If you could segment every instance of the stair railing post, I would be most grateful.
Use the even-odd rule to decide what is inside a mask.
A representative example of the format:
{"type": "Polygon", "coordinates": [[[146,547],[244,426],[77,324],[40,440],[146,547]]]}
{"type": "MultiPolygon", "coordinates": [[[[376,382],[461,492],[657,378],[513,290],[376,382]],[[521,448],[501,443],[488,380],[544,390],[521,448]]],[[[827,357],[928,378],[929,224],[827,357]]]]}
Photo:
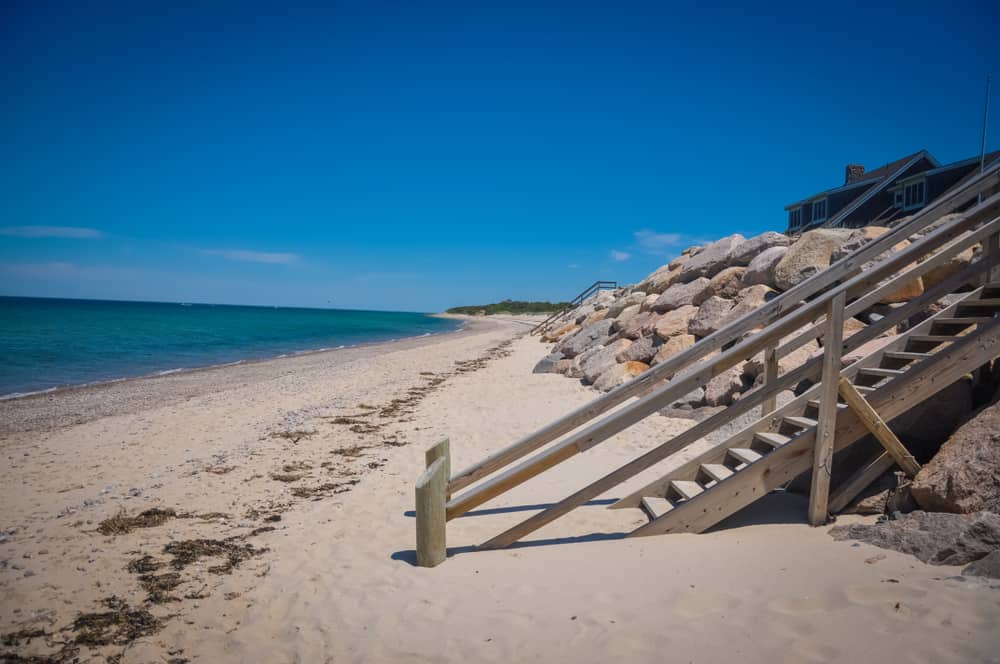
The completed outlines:
{"type": "Polygon", "coordinates": [[[842,290],[829,302],[827,314],[827,330],[824,336],[824,350],[817,432],[814,450],[809,507],[809,520],[812,525],[817,526],[825,524],[828,519],[829,494],[837,416],[838,392],[838,381],[841,368],[841,357],[843,346],[843,323],[846,300],[846,292],[842,290]]]}
{"type": "Polygon", "coordinates": [[[444,471],[446,461],[445,457],[439,457],[427,468],[417,481],[415,493],[416,531],[416,554],[418,567],[434,567],[446,560],[446,497],[448,477],[444,471]]]}
{"type": "Polygon", "coordinates": [[[989,284],[1000,280],[1000,248],[1000,234],[993,234],[984,240],[982,244],[983,251],[982,256],[982,260],[989,261],[990,265],[986,270],[984,274],[984,283],[989,284]]]}
{"type": "MultiPolygon", "coordinates": [[[[778,376],[777,347],[777,340],[773,344],[765,348],[764,353],[764,389],[771,389],[777,380],[778,376]]],[[[777,392],[772,392],[763,402],[761,416],[774,411],[777,407],[777,392]]]]}

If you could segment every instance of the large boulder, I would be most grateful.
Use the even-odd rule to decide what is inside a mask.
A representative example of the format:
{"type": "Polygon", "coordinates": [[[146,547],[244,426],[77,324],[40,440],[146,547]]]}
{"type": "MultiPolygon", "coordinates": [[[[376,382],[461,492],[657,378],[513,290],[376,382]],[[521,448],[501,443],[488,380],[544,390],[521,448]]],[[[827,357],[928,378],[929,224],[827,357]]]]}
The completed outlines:
{"type": "Polygon", "coordinates": [[[660,316],[650,311],[646,311],[638,314],[629,319],[626,324],[622,326],[618,333],[619,337],[635,340],[643,336],[648,336],[651,332],[651,326],[660,316]]]}
{"type": "Polygon", "coordinates": [[[548,342],[556,342],[565,336],[572,334],[580,330],[580,326],[573,322],[572,322],[545,333],[542,338],[543,341],[548,342]]]}
{"type": "Polygon", "coordinates": [[[640,313],[641,304],[634,304],[622,310],[614,320],[611,330],[614,332],[622,330],[629,322],[631,320],[640,313]]]}
{"type": "Polygon", "coordinates": [[[932,398],[928,399],[889,422],[889,426],[920,463],[927,463],[960,425],[967,420],[973,409],[973,388],[971,378],[965,377],[943,388],[932,398]]]}
{"type": "Polygon", "coordinates": [[[637,289],[648,294],[659,294],[675,283],[679,278],[681,271],[681,265],[679,264],[674,268],[672,263],[668,266],[663,266],[653,273],[647,276],[643,281],[638,284],[637,289]]]}
{"type": "Polygon", "coordinates": [[[589,383],[596,381],[598,377],[617,363],[616,356],[628,348],[632,342],[626,339],[618,339],[585,355],[580,363],[580,369],[584,379],[589,383]]]}
{"type": "Polygon", "coordinates": [[[636,306],[641,305],[646,295],[644,292],[639,291],[630,293],[619,298],[609,305],[608,309],[607,318],[616,318],[626,309],[632,306],[636,306]]]}
{"type": "Polygon", "coordinates": [[[707,336],[719,329],[734,305],[733,301],[714,295],[703,302],[699,308],[697,314],[690,320],[687,332],[699,337],[707,336]]]}
{"type": "Polygon", "coordinates": [[[690,257],[682,266],[679,278],[681,282],[687,282],[699,277],[711,277],[723,269],[730,266],[727,261],[730,254],[734,248],[746,240],[741,234],[734,234],[705,246],[703,250],[690,257]]]}
{"type": "Polygon", "coordinates": [[[720,328],[758,309],[771,300],[777,297],[778,293],[772,289],[764,285],[755,285],[743,289],[737,294],[736,303],[720,324],[720,328]]]}
{"type": "Polygon", "coordinates": [[[550,373],[555,372],[556,365],[559,361],[564,359],[561,353],[551,353],[540,360],[535,366],[532,372],[536,374],[541,373],[550,373]]]}
{"type": "Polygon", "coordinates": [[[606,319],[607,317],[608,309],[604,308],[595,311],[587,316],[583,321],[577,324],[582,328],[583,328],[606,319]]]}
{"type": "Polygon", "coordinates": [[[650,364],[654,366],[664,361],[670,357],[692,346],[696,343],[696,339],[693,335],[687,334],[681,334],[668,339],[659,347],[650,364]]]}
{"type": "MultiPolygon", "coordinates": [[[[802,346],[785,355],[779,357],[777,362],[780,376],[799,367],[812,358],[823,353],[815,340],[811,340],[802,346]]],[[[758,353],[743,365],[743,372],[754,378],[765,373],[763,353],[758,353]]]]}
{"type": "Polygon", "coordinates": [[[1000,549],[996,549],[984,557],[977,560],[966,566],[962,571],[962,576],[977,576],[996,579],[1000,579],[1000,549]]]}
{"type": "Polygon", "coordinates": [[[708,289],[711,281],[707,278],[702,277],[687,283],[681,283],[675,284],[663,292],[653,305],[652,309],[660,314],[688,305],[700,305],[710,294],[708,289]]]}
{"type": "Polygon", "coordinates": [[[926,563],[940,565],[962,565],[981,559],[1000,548],[1000,515],[986,511],[971,515],[962,515],[926,512],[918,510],[901,516],[897,519],[871,525],[859,523],[834,527],[829,531],[835,540],[860,540],[879,547],[912,555],[926,563]]]}
{"type": "Polygon", "coordinates": [[[765,250],[752,259],[743,275],[742,282],[743,287],[755,285],[764,285],[775,288],[774,273],[775,268],[787,251],[787,246],[776,246],[765,250]]]}
{"type": "Polygon", "coordinates": [[[731,404],[736,396],[744,390],[745,385],[742,378],[742,370],[740,366],[734,366],[711,379],[705,386],[705,403],[710,406],[727,406],[731,404]]]}
{"type": "Polygon", "coordinates": [[[698,307],[691,305],[686,305],[668,312],[659,317],[653,325],[653,331],[661,340],[667,340],[672,337],[688,333],[688,327],[690,322],[698,312],[698,307]]]}
{"type": "Polygon", "coordinates": [[[727,256],[727,263],[731,266],[747,266],[752,260],[763,252],[774,247],[787,247],[791,241],[788,236],[772,231],[768,231],[736,245],[727,256]]]}
{"type": "Polygon", "coordinates": [[[834,252],[842,246],[851,235],[851,230],[819,229],[804,233],[799,240],[791,245],[775,267],[774,272],[775,285],[782,290],[790,289],[828,267],[834,252]]]}
{"type": "Polygon", "coordinates": [[[961,513],[969,513],[981,510],[1000,512],[1000,401],[981,410],[951,435],[931,461],[922,467],[911,487],[911,492],[918,504],[925,510],[961,513]]]}
{"type": "Polygon", "coordinates": [[[659,346],[658,339],[651,337],[642,337],[635,341],[623,352],[618,354],[616,358],[619,363],[623,362],[636,361],[648,364],[651,362],[657,351],[659,346]]]}
{"type": "Polygon", "coordinates": [[[940,266],[933,268],[923,275],[922,280],[923,288],[930,289],[969,266],[973,260],[974,256],[974,249],[970,247],[964,251],[956,255],[940,266]]]}
{"type": "Polygon", "coordinates": [[[627,382],[636,376],[648,369],[650,365],[637,361],[630,361],[616,364],[608,369],[600,375],[594,383],[594,387],[599,390],[605,392],[609,391],[627,382]]]}
{"type": "Polygon", "coordinates": [[[731,267],[723,270],[710,279],[708,286],[708,294],[732,300],[736,297],[739,291],[743,288],[742,281],[746,268],[742,267],[731,267]]]}
{"type": "Polygon", "coordinates": [[[613,320],[602,320],[586,326],[571,336],[565,337],[553,348],[553,352],[561,352],[566,358],[573,358],[595,345],[603,345],[611,331],[613,320]]]}
{"type": "Polygon", "coordinates": [[[847,238],[831,255],[831,261],[836,261],[854,252],[874,240],[889,232],[889,228],[881,226],[868,226],[852,230],[847,238]]]}
{"type": "Polygon", "coordinates": [[[640,311],[643,312],[652,311],[653,307],[659,296],[657,293],[649,293],[643,301],[643,302],[640,306],[640,311]]]}

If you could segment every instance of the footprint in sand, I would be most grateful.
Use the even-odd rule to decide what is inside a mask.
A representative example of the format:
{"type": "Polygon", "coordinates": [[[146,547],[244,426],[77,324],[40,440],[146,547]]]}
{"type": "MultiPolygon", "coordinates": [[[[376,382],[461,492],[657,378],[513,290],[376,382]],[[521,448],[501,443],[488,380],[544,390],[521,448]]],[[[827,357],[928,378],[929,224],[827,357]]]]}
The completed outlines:
{"type": "Polygon", "coordinates": [[[678,596],[674,604],[674,609],[676,613],[684,617],[695,618],[734,609],[742,605],[742,600],[734,596],[730,595],[707,592],[689,592],[678,596]]]}

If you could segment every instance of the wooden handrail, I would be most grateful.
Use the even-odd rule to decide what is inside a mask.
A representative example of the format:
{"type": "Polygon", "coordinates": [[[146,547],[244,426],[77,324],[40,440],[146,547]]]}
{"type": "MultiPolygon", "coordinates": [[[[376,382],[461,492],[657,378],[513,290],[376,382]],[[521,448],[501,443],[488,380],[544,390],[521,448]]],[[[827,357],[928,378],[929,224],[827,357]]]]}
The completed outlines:
{"type": "MultiPolygon", "coordinates": [[[[748,331],[764,325],[769,325],[801,307],[805,299],[821,294],[814,302],[825,302],[831,297],[829,289],[842,280],[853,276],[867,263],[898,243],[929,226],[944,214],[970,202],[980,193],[1000,186],[1000,163],[951,190],[916,214],[906,223],[900,225],[833,264],[828,268],[783,293],[769,302],[703,339],[693,346],[671,357],[632,380],[456,474],[449,483],[449,491],[456,492],[497,471],[567,433],[576,429],[629,399],[644,394],[708,354],[739,339],[748,331]]],[[[985,218],[1000,209],[1000,195],[994,194],[970,210],[964,220],[985,218]]],[[[904,253],[911,261],[923,255],[910,250],[915,246],[922,246],[927,254],[926,238],[935,237],[940,240],[939,229],[918,243],[893,255],[892,260],[904,253]]],[[[791,332],[802,324],[797,316],[793,325],[781,324],[780,330],[791,332]]],[[[452,516],[460,512],[449,503],[452,516]]],[[[710,363],[710,367],[717,366],[721,356],[710,363]]],[[[954,221],[944,228],[953,229],[954,221]]],[[[709,372],[708,379],[716,375],[709,372]]]]}
{"type": "Polygon", "coordinates": [[[538,324],[530,330],[530,334],[534,335],[540,330],[544,329],[551,321],[556,319],[568,311],[575,308],[581,304],[589,297],[600,290],[613,289],[618,287],[617,282],[606,280],[598,280],[579,293],[576,297],[569,301],[568,305],[557,311],[538,324]]]}
{"type": "MultiPolygon", "coordinates": [[[[970,215],[934,231],[919,242],[891,256],[878,266],[831,290],[755,335],[746,339],[707,363],[697,365],[673,379],[668,383],[598,422],[568,437],[553,447],[448,502],[447,517],[452,519],[577,454],[591,448],[664,407],[681,396],[706,383],[714,377],[763,350],[775,338],[779,339],[813,320],[823,312],[832,300],[840,295],[866,292],[882,278],[885,272],[908,265],[931,248],[936,248],[954,236],[957,229],[973,224],[979,215],[970,215]]],[[[953,255],[982,239],[1000,231],[1000,217],[973,233],[950,243],[942,255],[953,255]]],[[[913,280],[935,266],[918,263],[878,289],[883,294],[913,280]]],[[[852,335],[852,342],[860,344],[884,326],[877,324],[863,330],[869,335],[852,335]]],[[[763,386],[764,395],[777,390],[776,386],[763,386]]]]}

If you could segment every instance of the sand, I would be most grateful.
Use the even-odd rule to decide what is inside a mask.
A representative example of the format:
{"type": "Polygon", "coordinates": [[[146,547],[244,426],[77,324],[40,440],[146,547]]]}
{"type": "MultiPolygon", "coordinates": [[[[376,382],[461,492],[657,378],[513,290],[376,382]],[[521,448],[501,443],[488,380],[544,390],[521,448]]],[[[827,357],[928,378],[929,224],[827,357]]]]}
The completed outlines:
{"type": "Polygon", "coordinates": [[[132,634],[99,629],[90,638],[117,642],[78,650],[83,662],[120,657],[122,662],[621,661],[993,661],[1000,649],[1000,588],[985,582],[956,578],[959,568],[929,566],[902,554],[830,539],[825,529],[806,526],[803,498],[775,493],[706,534],[619,539],[646,519],[636,510],[604,510],[605,503],[657,475],[649,472],[528,537],[522,547],[478,553],[474,546],[684,428],[689,421],[655,417],[448,525],[451,558],[434,570],[414,567],[413,483],[423,467],[423,450],[444,436],[450,437],[455,467],[463,467],[596,396],[591,389],[560,376],[529,373],[546,348],[525,335],[526,322],[492,317],[455,334],[112,384],[0,403],[0,446],[6,459],[1,486],[3,541],[0,545],[0,635],[43,630],[45,636],[7,640],[0,652],[71,654],[81,632],[69,628],[81,614],[100,612],[131,621],[132,634]],[[146,513],[150,526],[116,534],[107,520],[155,508],[177,513],[146,513]],[[122,602],[112,611],[100,602],[113,596],[122,602]]]}

